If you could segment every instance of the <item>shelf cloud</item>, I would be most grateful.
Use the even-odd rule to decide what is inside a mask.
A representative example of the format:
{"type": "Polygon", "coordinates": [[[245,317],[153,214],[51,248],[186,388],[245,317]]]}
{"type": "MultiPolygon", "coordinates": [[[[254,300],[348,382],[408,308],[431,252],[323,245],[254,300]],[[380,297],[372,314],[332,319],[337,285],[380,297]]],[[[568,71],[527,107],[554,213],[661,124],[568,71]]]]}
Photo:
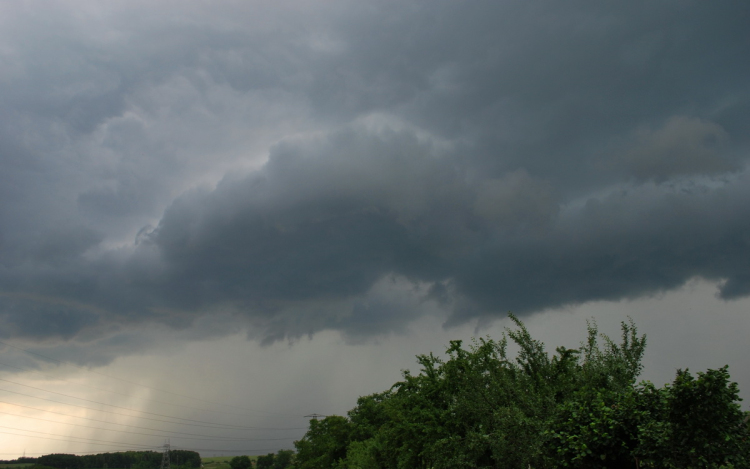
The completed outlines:
{"type": "Polygon", "coordinates": [[[0,338],[21,338],[48,347],[77,348],[81,363],[102,363],[156,344],[149,336],[132,331],[162,327],[196,339],[242,331],[266,344],[335,330],[352,343],[403,331],[420,318],[434,315],[448,327],[501,317],[511,310],[521,315],[595,301],[640,298],[676,289],[698,276],[719,283],[718,297],[728,301],[750,295],[750,174],[747,168],[750,103],[746,5],[634,2],[618,6],[588,2],[366,3],[295,3],[291,9],[268,3],[210,5],[185,1],[178,10],[135,2],[56,4],[42,10],[9,3],[0,21],[0,302],[0,338]]]}

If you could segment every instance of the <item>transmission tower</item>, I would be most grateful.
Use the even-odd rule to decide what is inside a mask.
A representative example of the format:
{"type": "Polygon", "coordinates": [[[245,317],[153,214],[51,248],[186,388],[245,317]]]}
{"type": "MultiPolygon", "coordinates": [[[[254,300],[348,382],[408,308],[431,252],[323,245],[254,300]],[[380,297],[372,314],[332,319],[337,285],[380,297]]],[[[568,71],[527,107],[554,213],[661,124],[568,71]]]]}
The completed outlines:
{"type": "Polygon", "coordinates": [[[314,420],[318,420],[317,419],[322,417],[322,418],[326,417],[325,415],[317,414],[318,413],[314,413],[309,415],[303,416],[306,418],[310,418],[314,420]]]}
{"type": "Polygon", "coordinates": [[[161,468],[159,469],[171,469],[170,456],[170,444],[169,440],[166,440],[164,446],[164,451],[161,464],[161,468]]]}

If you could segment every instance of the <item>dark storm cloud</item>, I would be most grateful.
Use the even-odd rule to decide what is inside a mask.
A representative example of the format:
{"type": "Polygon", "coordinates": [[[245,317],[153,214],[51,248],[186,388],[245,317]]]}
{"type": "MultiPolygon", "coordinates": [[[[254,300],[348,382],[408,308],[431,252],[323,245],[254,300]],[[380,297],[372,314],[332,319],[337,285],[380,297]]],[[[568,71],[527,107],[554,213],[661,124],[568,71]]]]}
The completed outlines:
{"type": "Polygon", "coordinates": [[[638,179],[651,179],[663,181],[673,176],[688,175],[715,175],[740,169],[740,161],[729,156],[722,151],[727,144],[728,134],[717,124],[702,121],[698,119],[678,116],[670,119],[659,130],[641,129],[637,132],[636,143],[623,157],[623,166],[632,172],[638,179]]]}
{"type": "Polygon", "coordinates": [[[522,168],[541,177],[557,179],[566,190],[581,189],[613,182],[623,175],[602,171],[602,160],[618,150],[615,141],[644,126],[657,127],[676,115],[705,117],[732,132],[732,138],[748,142],[740,129],[749,123],[747,117],[739,117],[750,105],[743,77],[750,69],[740,58],[747,52],[746,7],[738,9],[698,4],[637,2],[616,8],[589,2],[578,3],[578,7],[551,2],[521,5],[504,2],[459,4],[449,2],[433,8],[406,8],[396,14],[382,14],[382,22],[358,17],[345,26],[349,54],[335,58],[319,80],[329,86],[319,96],[321,109],[338,102],[337,113],[346,109],[393,110],[435,134],[465,142],[467,155],[480,168],[497,174],[522,168]]]}
{"type": "MultiPolygon", "coordinates": [[[[453,321],[511,310],[521,313],[589,301],[646,295],[678,287],[693,276],[728,280],[720,294],[726,298],[737,296],[750,254],[748,243],[747,174],[710,185],[676,180],[672,185],[642,184],[562,208],[546,186],[524,174],[495,179],[470,180],[454,158],[433,157],[405,134],[359,137],[349,133],[334,138],[306,157],[292,157],[288,148],[272,154],[266,169],[245,179],[224,181],[214,193],[187,195],[170,208],[151,237],[163,255],[176,291],[191,301],[237,299],[242,301],[307,300],[365,295],[377,279],[394,273],[414,281],[434,285],[433,292],[451,286],[453,296],[462,298],[453,309],[453,321]],[[397,182],[391,174],[395,167],[401,168],[397,182]]],[[[352,314],[363,311],[360,305],[353,307],[352,314]]]]}
{"type": "Polygon", "coordinates": [[[45,12],[10,6],[0,36],[0,165],[0,314],[4,336],[49,337],[99,344],[102,349],[125,351],[133,326],[152,322],[183,330],[207,315],[233,315],[250,336],[269,341],[335,328],[354,341],[370,335],[400,331],[422,314],[448,314],[448,324],[515,311],[524,313],[601,299],[633,298],[676,288],[695,275],[721,281],[720,297],[731,300],[748,294],[747,132],[750,122],[748,6],[691,2],[572,3],[440,2],[301,4],[282,9],[265,3],[205,7],[187,2],[179,9],[123,3],[110,7],[88,5],[74,12],[59,5],[45,12]]]}

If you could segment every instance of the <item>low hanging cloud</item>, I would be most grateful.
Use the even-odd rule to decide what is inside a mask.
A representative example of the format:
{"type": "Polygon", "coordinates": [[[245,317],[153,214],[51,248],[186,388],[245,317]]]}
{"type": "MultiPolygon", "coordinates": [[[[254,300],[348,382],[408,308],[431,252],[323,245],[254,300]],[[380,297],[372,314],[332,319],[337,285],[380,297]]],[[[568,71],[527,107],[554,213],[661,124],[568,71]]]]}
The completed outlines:
{"type": "Polygon", "coordinates": [[[748,228],[748,51],[744,18],[734,6],[692,4],[679,9],[640,1],[615,10],[605,4],[458,4],[440,1],[374,8],[351,2],[274,7],[206,6],[189,2],[180,10],[126,3],[36,13],[11,5],[0,29],[0,95],[8,104],[0,113],[0,335],[27,339],[71,355],[80,343],[107,360],[152,341],[133,332],[156,326],[193,340],[245,330],[250,338],[270,342],[337,329],[352,343],[383,334],[404,333],[419,316],[440,316],[447,326],[593,301],[640,297],[676,288],[697,276],[720,283],[719,297],[728,300],[750,295],[748,228]],[[56,30],[54,42],[38,32],[56,30]]]}
{"type": "Polygon", "coordinates": [[[323,329],[338,329],[353,339],[402,330],[422,314],[447,313],[449,326],[482,317],[500,316],[510,309],[520,314],[589,301],[647,295],[678,287],[694,276],[726,281],[720,293],[727,300],[747,293],[745,273],[750,251],[745,235],[750,219],[746,173],[719,187],[665,187],[649,183],[592,199],[579,206],[561,204],[548,184],[520,171],[495,180],[470,178],[455,156],[442,155],[407,132],[370,133],[361,129],[342,132],[324,139],[279,145],[263,168],[244,177],[228,177],[212,190],[197,190],[181,196],[166,211],[158,226],[144,234],[132,253],[91,264],[82,263],[77,273],[68,264],[47,279],[45,294],[82,298],[88,308],[76,310],[72,302],[56,313],[39,313],[44,317],[64,319],[66,330],[49,321],[49,329],[38,328],[34,315],[17,315],[6,300],[6,317],[19,335],[55,333],[66,339],[87,328],[103,327],[109,321],[136,324],[156,320],[183,329],[202,315],[228,311],[252,326],[252,335],[268,341],[314,333],[323,329]],[[405,298],[395,295],[399,291],[411,291],[405,298]],[[389,278],[395,296],[389,299],[389,278]]]}
{"type": "Polygon", "coordinates": [[[715,175],[740,170],[741,162],[726,153],[729,136],[719,125],[696,118],[677,116],[671,118],[660,128],[656,130],[641,128],[636,134],[636,144],[623,158],[623,163],[638,179],[664,181],[672,177],[690,175],[715,175]]]}

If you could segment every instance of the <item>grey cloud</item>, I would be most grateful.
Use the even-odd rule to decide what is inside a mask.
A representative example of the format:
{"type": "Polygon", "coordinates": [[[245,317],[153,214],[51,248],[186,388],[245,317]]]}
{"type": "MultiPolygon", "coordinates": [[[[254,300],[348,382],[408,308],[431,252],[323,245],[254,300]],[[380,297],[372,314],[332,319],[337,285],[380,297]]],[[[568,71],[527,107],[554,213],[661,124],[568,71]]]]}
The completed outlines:
{"type": "Polygon", "coordinates": [[[387,28],[377,21],[351,21],[352,51],[331,70],[362,71],[361,79],[335,87],[336,93],[361,97],[377,91],[372,107],[396,110],[433,133],[469,142],[466,152],[479,168],[497,175],[523,168],[537,176],[558,181],[568,191],[600,187],[622,178],[622,173],[601,171],[599,164],[612,139],[622,138],[623,129],[663,122],[677,113],[706,117],[727,129],[737,124],[724,118],[726,93],[738,93],[730,106],[746,106],[745,85],[741,77],[748,67],[738,62],[745,47],[743,14],[728,9],[696,5],[684,10],[640,1],[615,10],[585,2],[586,7],[549,3],[526,6],[503,4],[444,5],[409,10],[399,19],[385,18],[385,25],[408,23],[413,27],[387,28]],[[384,83],[411,84],[413,92],[383,97],[378,78],[390,74],[394,77],[384,83]],[[379,65],[374,71],[356,65],[363,61],[379,65]],[[368,41],[371,35],[385,40],[368,41]],[[433,25],[445,25],[447,32],[433,25]]]}
{"type": "MultiPolygon", "coordinates": [[[[690,277],[698,276],[715,280],[729,279],[719,293],[725,298],[734,298],[747,289],[745,268],[750,251],[746,235],[748,227],[746,175],[729,186],[713,190],[685,191],[679,188],[672,192],[659,194],[652,188],[635,188],[600,199],[592,199],[582,208],[562,216],[559,224],[544,237],[517,240],[481,251],[482,255],[468,261],[463,271],[456,276],[457,290],[473,299],[486,311],[495,311],[501,305],[519,313],[582,303],[593,300],[614,300],[655,294],[683,285],[690,277]]],[[[467,318],[460,315],[451,322],[467,318]]]]}
{"type": "Polygon", "coordinates": [[[685,175],[716,175],[740,169],[740,162],[721,152],[727,146],[728,134],[718,125],[695,118],[676,116],[668,120],[661,128],[654,130],[643,128],[637,132],[635,145],[623,158],[623,164],[639,179],[652,179],[663,181],[671,177],[685,175]]]}
{"type": "Polygon", "coordinates": [[[0,322],[2,322],[2,338],[20,337],[36,339],[42,339],[55,338],[68,340],[79,334],[81,330],[91,327],[99,322],[100,316],[97,312],[63,301],[50,301],[45,298],[37,298],[19,295],[2,295],[0,299],[0,322]]]}
{"type": "MultiPolygon", "coordinates": [[[[275,151],[264,170],[241,180],[225,180],[213,193],[188,195],[171,206],[152,236],[170,269],[182,279],[192,279],[194,293],[204,285],[208,289],[198,297],[235,297],[234,291],[242,291],[239,297],[274,299],[302,299],[361,294],[383,275],[401,266],[407,269],[429,263],[423,246],[410,234],[406,223],[434,223],[427,216],[439,199],[423,192],[443,189],[429,179],[421,181],[432,170],[440,170],[412,138],[400,134],[384,140],[344,133],[306,157],[282,147],[275,151]],[[415,170],[397,177],[397,171],[413,166],[415,170]],[[407,210],[398,210],[402,199],[407,210]],[[425,220],[413,220],[418,212],[425,220]],[[421,158],[412,149],[424,154],[421,158]]],[[[454,176],[446,172],[447,183],[454,176]]]]}
{"type": "MultiPolygon", "coordinates": [[[[740,282],[748,251],[742,233],[747,231],[745,176],[721,187],[699,186],[676,187],[638,186],[560,213],[546,183],[533,180],[525,173],[513,173],[503,178],[469,182],[453,158],[440,159],[415,149],[407,152],[411,162],[444,168],[394,176],[406,188],[417,184],[434,194],[416,212],[396,194],[379,190],[389,186],[377,176],[392,173],[378,170],[399,154],[400,145],[415,143],[402,133],[386,136],[376,146],[371,135],[344,145],[353,135],[335,137],[306,157],[294,156],[288,146],[273,155],[264,171],[243,180],[227,181],[213,193],[188,196],[169,210],[153,236],[173,274],[172,281],[188,283],[182,287],[200,298],[236,298],[242,301],[335,299],[362,296],[378,279],[393,273],[443,289],[441,282],[448,279],[458,300],[450,322],[512,310],[521,313],[595,300],[639,296],[677,287],[695,276],[740,282]],[[438,191],[449,188],[451,202],[442,206],[438,191]],[[543,226],[529,221],[544,220],[543,226]]],[[[352,307],[353,317],[365,307],[361,302],[352,307]]]]}
{"type": "Polygon", "coordinates": [[[210,5],[187,2],[179,9],[127,2],[102,6],[85,3],[74,13],[59,5],[46,12],[11,5],[0,29],[0,165],[0,292],[7,295],[0,310],[5,329],[21,337],[50,337],[123,352],[146,346],[127,333],[155,322],[185,332],[214,315],[268,342],[334,328],[353,341],[402,330],[423,314],[449,315],[448,325],[514,310],[523,313],[599,299],[629,298],[675,288],[696,275],[722,281],[721,298],[730,299],[747,295],[746,192],[750,95],[746,7],[735,4],[633,2],[622,6],[587,3],[434,2],[398,4],[342,2],[279,8],[274,4],[210,5]]]}
{"type": "Polygon", "coordinates": [[[529,225],[533,227],[546,226],[554,219],[559,209],[559,202],[554,194],[554,188],[548,183],[532,179],[525,170],[518,170],[500,178],[484,180],[479,185],[474,210],[475,214],[495,225],[506,226],[529,225]]]}

